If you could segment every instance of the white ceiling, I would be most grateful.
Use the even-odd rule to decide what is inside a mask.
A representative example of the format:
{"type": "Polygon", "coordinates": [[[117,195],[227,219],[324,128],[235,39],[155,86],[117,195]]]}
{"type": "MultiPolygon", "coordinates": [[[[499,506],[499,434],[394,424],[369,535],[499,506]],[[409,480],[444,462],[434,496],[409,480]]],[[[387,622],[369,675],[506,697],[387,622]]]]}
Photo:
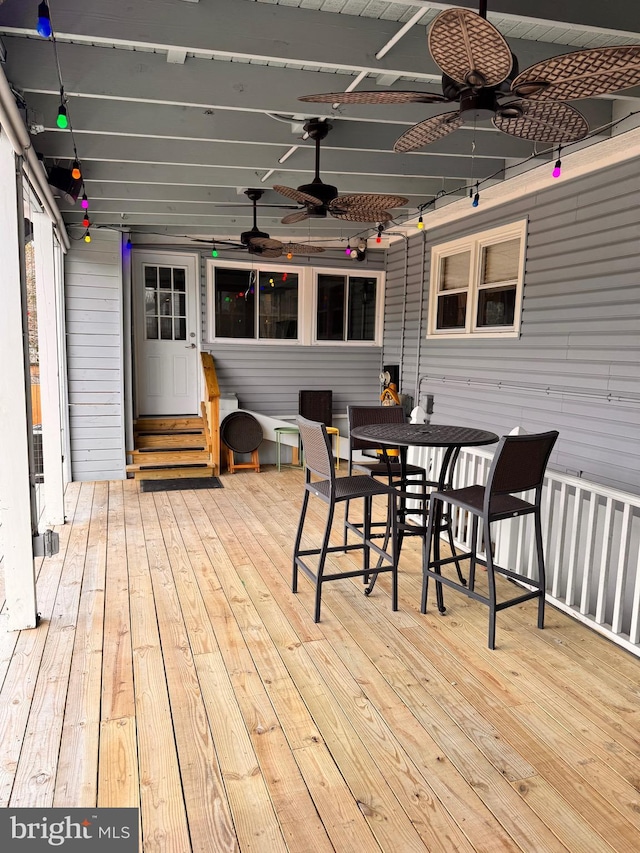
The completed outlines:
{"type": "MultiPolygon", "coordinates": [[[[417,215],[417,208],[444,190],[457,198],[478,181],[496,182],[517,169],[517,164],[538,152],[532,166],[549,159],[554,153],[486,127],[464,128],[414,154],[393,154],[393,141],[410,126],[447,108],[440,105],[355,106],[301,103],[298,96],[319,92],[383,88],[440,91],[440,74],[427,49],[426,26],[444,8],[467,5],[405,0],[200,0],[49,0],[61,73],[94,225],[114,226],[140,232],[234,238],[252,224],[250,205],[241,190],[253,186],[265,189],[257,224],[274,237],[309,242],[375,232],[375,224],[346,223],[330,217],[284,226],[279,221],[296,206],[269,188],[278,183],[293,187],[310,182],[314,172],[313,142],[302,138],[304,118],[330,116],[334,127],[322,144],[321,176],[344,192],[386,192],[406,196],[410,203],[396,214],[399,223],[417,215]]],[[[489,0],[488,19],[503,32],[522,69],[547,57],[584,47],[640,43],[640,4],[622,0],[591,2],[587,0],[489,0]]],[[[55,125],[60,96],[53,44],[34,33],[38,0],[5,0],[0,6],[0,34],[6,50],[5,75],[25,102],[34,147],[49,164],[69,165],[74,156],[72,136],[55,125]]],[[[639,107],[638,90],[575,103],[595,130],[639,107]]],[[[71,227],[82,219],[81,208],[60,203],[66,221],[71,227]]]]}

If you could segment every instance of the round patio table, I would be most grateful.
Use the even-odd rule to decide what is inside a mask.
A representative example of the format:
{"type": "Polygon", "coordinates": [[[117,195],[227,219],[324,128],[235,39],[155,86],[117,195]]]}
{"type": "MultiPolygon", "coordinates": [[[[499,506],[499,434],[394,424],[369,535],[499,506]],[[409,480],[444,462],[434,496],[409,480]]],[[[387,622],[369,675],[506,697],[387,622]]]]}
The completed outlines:
{"type": "MultiPolygon", "coordinates": [[[[463,426],[432,424],[389,423],[358,426],[351,431],[355,438],[378,442],[383,448],[387,446],[400,448],[401,482],[405,481],[404,469],[406,465],[407,448],[411,446],[426,447],[446,447],[436,482],[438,492],[452,487],[455,465],[461,449],[465,447],[490,445],[497,442],[499,438],[497,434],[484,430],[463,426]]],[[[434,524],[439,531],[442,525],[442,502],[437,501],[434,510],[434,524]]],[[[445,613],[441,584],[436,584],[437,602],[439,613],[445,613]]],[[[434,563],[440,559],[440,540],[438,534],[434,538],[434,563]]],[[[428,543],[423,543],[423,565],[430,565],[430,556],[428,543]]],[[[403,488],[400,512],[402,524],[406,514],[406,493],[403,488]]]]}

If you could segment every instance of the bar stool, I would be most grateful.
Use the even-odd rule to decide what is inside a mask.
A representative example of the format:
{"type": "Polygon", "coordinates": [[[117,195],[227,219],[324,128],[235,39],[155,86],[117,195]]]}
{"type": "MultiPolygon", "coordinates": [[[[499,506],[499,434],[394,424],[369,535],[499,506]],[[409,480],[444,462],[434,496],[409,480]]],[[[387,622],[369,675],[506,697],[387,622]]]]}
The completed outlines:
{"type": "Polygon", "coordinates": [[[291,465],[299,468],[302,464],[302,460],[300,446],[300,435],[298,427],[294,426],[289,426],[285,427],[277,427],[273,430],[276,436],[276,460],[277,470],[280,471],[282,466],[281,459],[281,455],[282,435],[298,435],[298,445],[297,449],[298,463],[295,462],[294,447],[292,447],[292,460],[291,465]]]}

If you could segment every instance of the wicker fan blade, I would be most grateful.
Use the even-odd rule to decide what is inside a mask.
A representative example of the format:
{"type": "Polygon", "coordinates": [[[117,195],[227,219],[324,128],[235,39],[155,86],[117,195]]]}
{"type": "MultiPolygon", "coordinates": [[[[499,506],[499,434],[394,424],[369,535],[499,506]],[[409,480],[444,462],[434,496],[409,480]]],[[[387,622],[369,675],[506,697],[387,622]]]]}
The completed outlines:
{"type": "Polygon", "coordinates": [[[298,100],[308,102],[354,104],[390,104],[413,103],[432,103],[445,102],[449,99],[440,94],[412,91],[377,91],[358,91],[320,94],[299,97],[298,100]]]}
{"type": "Polygon", "coordinates": [[[275,258],[280,257],[283,253],[282,248],[274,249],[268,248],[260,251],[259,253],[261,257],[270,258],[275,258]]]}
{"type": "Polygon", "coordinates": [[[413,126],[397,139],[394,145],[394,151],[400,153],[408,152],[420,148],[441,138],[458,129],[464,121],[459,114],[454,112],[449,112],[436,115],[413,126]]]}
{"type": "Polygon", "coordinates": [[[408,199],[403,197],[384,194],[371,194],[361,193],[359,194],[341,195],[328,204],[329,212],[335,215],[336,213],[349,212],[352,208],[363,209],[361,208],[373,209],[378,208],[382,211],[404,206],[408,204],[408,199]]]}
{"type": "Polygon", "coordinates": [[[510,118],[498,112],[492,120],[495,127],[510,135],[534,141],[558,144],[577,141],[585,137],[589,129],[588,124],[582,114],[567,104],[560,102],[538,102],[526,100],[519,100],[506,105],[506,108],[518,108],[523,111],[520,117],[510,118]]]}
{"type": "Polygon", "coordinates": [[[252,247],[264,250],[282,250],[282,244],[280,241],[266,237],[254,237],[249,240],[249,245],[252,247]]]}
{"type": "Polygon", "coordinates": [[[315,197],[306,193],[300,191],[296,189],[280,185],[277,185],[272,188],[279,193],[293,200],[300,204],[310,205],[314,207],[322,206],[322,201],[315,197]]]}
{"type": "Polygon", "coordinates": [[[309,218],[309,214],[306,209],[301,211],[297,211],[286,216],[281,220],[281,224],[293,224],[305,220],[309,218]]]}
{"type": "Polygon", "coordinates": [[[435,61],[444,73],[460,84],[475,86],[496,86],[507,78],[512,68],[513,61],[511,51],[506,41],[499,31],[485,19],[470,10],[462,9],[449,9],[439,14],[432,23],[428,35],[429,49],[435,61]]]}
{"type": "Polygon", "coordinates": [[[640,84],[640,45],[629,45],[586,49],[554,57],[529,67],[516,77],[512,85],[512,91],[521,97],[538,100],[572,100],[608,94],[640,84]]]}
{"type": "Polygon", "coordinates": [[[305,255],[321,253],[325,251],[325,249],[321,247],[313,245],[296,243],[284,243],[282,247],[283,253],[288,254],[290,253],[294,255],[305,255]]]}
{"type": "Polygon", "coordinates": [[[359,208],[354,206],[347,211],[341,212],[330,211],[332,216],[338,219],[346,221],[363,223],[368,222],[387,223],[393,219],[392,214],[388,211],[378,207],[372,208],[363,207],[359,208]]]}

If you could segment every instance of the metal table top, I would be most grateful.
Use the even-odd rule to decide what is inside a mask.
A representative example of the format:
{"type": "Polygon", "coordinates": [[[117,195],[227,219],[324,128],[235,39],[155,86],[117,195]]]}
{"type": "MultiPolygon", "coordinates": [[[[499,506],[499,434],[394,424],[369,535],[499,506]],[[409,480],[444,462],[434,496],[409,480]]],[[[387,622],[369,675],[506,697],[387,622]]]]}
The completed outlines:
{"type": "Polygon", "coordinates": [[[402,446],[461,447],[466,446],[479,446],[491,444],[497,442],[499,437],[494,433],[479,429],[461,426],[433,424],[388,423],[365,425],[352,429],[352,435],[356,438],[369,441],[373,440],[383,445],[402,446]]]}

